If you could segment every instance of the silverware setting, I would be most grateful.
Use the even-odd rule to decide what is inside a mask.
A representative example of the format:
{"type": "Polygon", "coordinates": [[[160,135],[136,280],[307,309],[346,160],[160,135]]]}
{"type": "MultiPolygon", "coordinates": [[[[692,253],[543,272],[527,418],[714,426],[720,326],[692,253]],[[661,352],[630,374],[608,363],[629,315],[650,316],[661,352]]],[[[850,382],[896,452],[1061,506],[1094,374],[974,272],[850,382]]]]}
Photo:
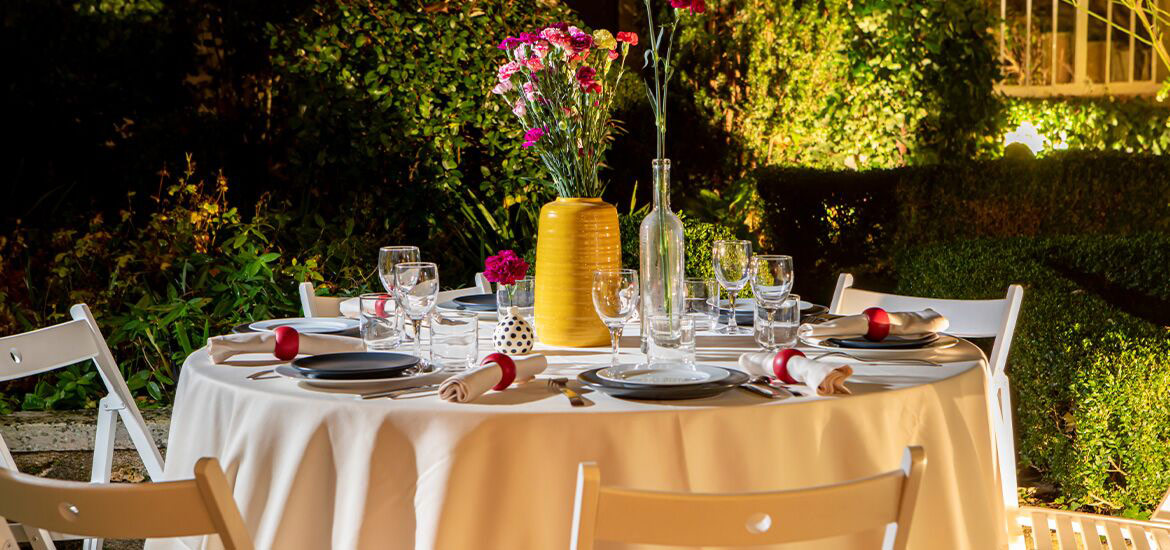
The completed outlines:
{"type": "Polygon", "coordinates": [[[423,393],[433,391],[437,391],[440,385],[436,383],[410,388],[406,388],[391,390],[385,390],[360,394],[361,399],[365,400],[383,398],[388,398],[395,399],[402,396],[418,393],[423,393]]]}
{"type": "Polygon", "coordinates": [[[574,390],[568,387],[568,382],[567,378],[560,377],[547,379],[547,385],[563,394],[570,402],[572,406],[577,407],[587,406],[586,400],[578,393],[574,390]]]}
{"type": "Polygon", "coordinates": [[[865,359],[842,352],[834,351],[820,354],[812,358],[814,360],[832,356],[838,356],[845,357],[858,362],[868,364],[902,364],[921,365],[937,367],[942,367],[940,363],[923,359],[909,358],[896,358],[888,360],[873,360],[865,359]]]}
{"type": "Polygon", "coordinates": [[[739,385],[740,388],[760,395],[772,399],[782,399],[796,396],[796,394],[785,388],[772,385],[770,378],[762,376],[752,377],[747,383],[739,385]]]}
{"type": "Polygon", "coordinates": [[[280,376],[275,375],[273,369],[268,369],[266,370],[258,371],[251,374],[246,377],[247,379],[252,380],[264,380],[271,379],[280,378],[280,376]]]}

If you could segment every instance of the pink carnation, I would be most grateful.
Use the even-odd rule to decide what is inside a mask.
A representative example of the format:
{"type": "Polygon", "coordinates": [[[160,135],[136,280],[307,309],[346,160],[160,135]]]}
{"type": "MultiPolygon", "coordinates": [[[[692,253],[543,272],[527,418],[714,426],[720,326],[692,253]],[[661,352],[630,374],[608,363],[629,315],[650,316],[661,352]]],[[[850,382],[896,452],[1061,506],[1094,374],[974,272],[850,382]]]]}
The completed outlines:
{"type": "Polygon", "coordinates": [[[539,93],[534,83],[530,82],[525,82],[522,87],[523,92],[529,101],[536,101],[539,93]]]}
{"type": "Polygon", "coordinates": [[[670,0],[670,3],[673,8],[680,9],[689,9],[694,13],[704,13],[706,8],[705,4],[705,0],[670,0]]]}
{"type": "Polygon", "coordinates": [[[550,43],[558,48],[565,49],[569,47],[570,43],[570,36],[564,31],[550,27],[541,31],[541,36],[550,43]]]}
{"type": "Polygon", "coordinates": [[[526,106],[525,102],[523,98],[517,98],[516,102],[514,103],[512,111],[516,116],[520,117],[524,117],[526,113],[526,106]]]}
{"type": "Polygon", "coordinates": [[[534,72],[544,69],[544,66],[540,58],[536,57],[531,57],[533,58],[526,59],[523,63],[525,67],[534,72]]]}
{"type": "Polygon", "coordinates": [[[521,65],[515,61],[511,61],[501,66],[498,70],[498,78],[500,82],[508,81],[513,75],[521,69],[521,65]]]}
{"type": "Polygon", "coordinates": [[[514,87],[510,80],[503,80],[496,85],[492,90],[492,94],[503,95],[508,92],[512,91],[514,87]]]}
{"type": "Polygon", "coordinates": [[[512,250],[502,250],[497,255],[489,257],[485,260],[485,278],[490,282],[494,282],[506,286],[511,285],[524,278],[529,268],[529,264],[525,261],[512,250]]]}
{"type": "Polygon", "coordinates": [[[543,40],[541,40],[531,44],[531,47],[536,56],[537,57],[543,59],[546,55],[550,48],[549,43],[543,40]]]}
{"type": "Polygon", "coordinates": [[[529,147],[533,146],[546,134],[542,128],[532,128],[525,133],[524,138],[524,142],[522,143],[522,147],[529,147]]]}
{"type": "Polygon", "coordinates": [[[609,60],[616,60],[621,55],[615,50],[610,50],[607,54],[609,60]]]}

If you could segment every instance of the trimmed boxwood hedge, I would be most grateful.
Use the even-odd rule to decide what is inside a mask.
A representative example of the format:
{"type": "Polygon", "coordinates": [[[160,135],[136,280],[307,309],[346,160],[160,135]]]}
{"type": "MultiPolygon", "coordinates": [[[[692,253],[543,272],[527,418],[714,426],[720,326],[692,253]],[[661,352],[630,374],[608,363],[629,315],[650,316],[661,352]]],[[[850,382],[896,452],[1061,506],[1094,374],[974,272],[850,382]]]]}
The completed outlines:
{"type": "Polygon", "coordinates": [[[1139,156],[1113,152],[1069,151],[1039,159],[967,161],[947,164],[864,171],[838,171],[793,167],[765,167],[751,174],[765,207],[764,230],[773,250],[806,259],[798,267],[798,278],[822,284],[814,291],[823,300],[831,289],[836,273],[845,269],[889,276],[889,259],[903,248],[962,239],[1107,233],[1170,232],[1170,156],[1139,156]]]}
{"type": "Polygon", "coordinates": [[[1021,283],[1027,287],[1008,370],[1013,386],[1018,455],[1021,467],[1032,467],[1061,488],[1060,505],[1139,517],[1147,515],[1170,484],[1170,284],[1164,273],[1170,262],[1170,237],[1156,233],[1131,236],[1076,236],[964,241],[906,249],[896,258],[897,291],[905,294],[970,299],[1002,296],[1009,283],[1021,283]]]}

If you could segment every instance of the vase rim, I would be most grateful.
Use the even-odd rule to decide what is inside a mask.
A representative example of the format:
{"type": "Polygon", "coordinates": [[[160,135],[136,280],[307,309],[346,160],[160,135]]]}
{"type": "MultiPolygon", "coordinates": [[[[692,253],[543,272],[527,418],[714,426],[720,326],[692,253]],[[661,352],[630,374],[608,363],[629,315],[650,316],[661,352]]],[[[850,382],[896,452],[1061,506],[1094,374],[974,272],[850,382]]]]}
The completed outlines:
{"type": "Polygon", "coordinates": [[[600,203],[604,203],[603,199],[599,197],[594,198],[588,197],[557,197],[556,200],[558,202],[579,202],[600,203]]]}

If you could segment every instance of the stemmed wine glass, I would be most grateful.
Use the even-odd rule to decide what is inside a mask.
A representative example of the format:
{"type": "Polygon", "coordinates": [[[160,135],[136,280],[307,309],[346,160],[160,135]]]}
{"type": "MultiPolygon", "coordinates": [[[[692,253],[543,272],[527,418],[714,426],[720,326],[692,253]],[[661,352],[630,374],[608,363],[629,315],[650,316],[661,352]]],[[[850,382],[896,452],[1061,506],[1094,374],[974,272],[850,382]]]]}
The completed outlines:
{"type": "Polygon", "coordinates": [[[792,257],[785,255],[757,255],[752,258],[751,273],[751,282],[756,301],[761,306],[767,311],[768,333],[768,349],[773,349],[775,345],[775,336],[772,330],[776,309],[783,305],[790,293],[794,282],[794,275],[792,257]]]}
{"type": "Polygon", "coordinates": [[[639,281],[637,272],[630,269],[615,269],[611,270],[598,270],[593,273],[592,296],[596,312],[611,333],[611,366],[616,366],[618,362],[620,337],[625,323],[636,310],[639,299],[639,281]]]}
{"type": "MultiPolygon", "coordinates": [[[[378,264],[378,272],[379,278],[385,290],[392,298],[395,294],[395,266],[400,263],[407,262],[420,262],[420,255],[419,248],[415,246],[384,246],[379,249],[378,264]]],[[[403,316],[400,308],[394,306],[393,317],[393,324],[396,331],[402,332],[402,326],[403,316]]]]}
{"type": "Polygon", "coordinates": [[[742,240],[718,240],[713,244],[712,255],[713,266],[716,278],[720,285],[728,292],[730,299],[730,305],[729,320],[727,326],[718,330],[720,334],[736,335],[749,334],[748,330],[738,327],[735,307],[738,294],[747,284],[751,269],[751,242],[742,240]]]}
{"type": "Polygon", "coordinates": [[[378,266],[378,273],[382,284],[387,293],[393,295],[395,286],[395,266],[400,263],[409,262],[420,262],[419,248],[415,246],[384,246],[379,249],[378,266]]]}
{"type": "Polygon", "coordinates": [[[435,309],[439,287],[439,277],[437,264],[429,262],[405,262],[395,265],[395,296],[401,309],[411,321],[414,328],[414,343],[415,355],[421,358],[421,336],[420,332],[422,321],[435,309]]]}

